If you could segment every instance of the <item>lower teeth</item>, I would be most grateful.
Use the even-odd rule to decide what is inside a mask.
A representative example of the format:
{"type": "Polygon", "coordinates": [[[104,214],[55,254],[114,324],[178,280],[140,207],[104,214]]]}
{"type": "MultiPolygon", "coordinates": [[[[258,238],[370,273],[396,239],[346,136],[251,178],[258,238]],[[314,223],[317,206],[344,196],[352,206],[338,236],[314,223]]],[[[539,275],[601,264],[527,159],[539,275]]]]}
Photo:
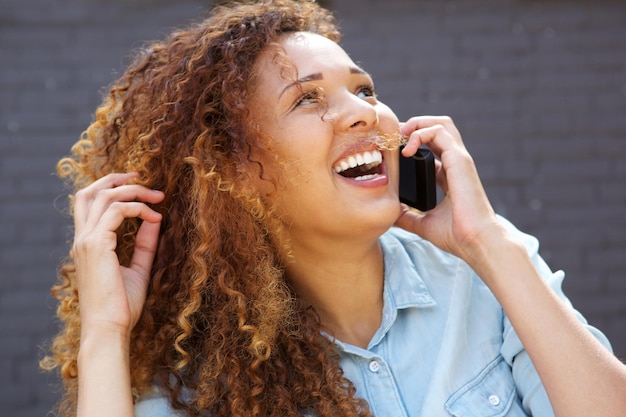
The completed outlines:
{"type": "Polygon", "coordinates": [[[370,175],[366,175],[355,177],[354,180],[358,181],[362,181],[371,179],[375,177],[377,175],[375,174],[368,174],[370,175]]]}

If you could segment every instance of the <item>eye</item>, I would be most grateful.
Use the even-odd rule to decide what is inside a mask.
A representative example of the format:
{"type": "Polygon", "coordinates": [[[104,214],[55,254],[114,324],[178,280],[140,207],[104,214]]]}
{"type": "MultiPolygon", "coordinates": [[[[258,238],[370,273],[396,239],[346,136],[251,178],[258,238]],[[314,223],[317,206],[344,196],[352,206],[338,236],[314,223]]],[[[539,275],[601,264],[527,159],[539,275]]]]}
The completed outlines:
{"type": "Polygon", "coordinates": [[[300,96],[298,98],[294,104],[294,108],[295,107],[303,106],[320,103],[323,99],[323,95],[320,89],[316,88],[305,92],[300,96]]]}
{"type": "Polygon", "coordinates": [[[363,85],[358,88],[356,94],[359,98],[365,99],[370,98],[376,98],[376,93],[375,95],[374,87],[371,85],[363,85]]]}

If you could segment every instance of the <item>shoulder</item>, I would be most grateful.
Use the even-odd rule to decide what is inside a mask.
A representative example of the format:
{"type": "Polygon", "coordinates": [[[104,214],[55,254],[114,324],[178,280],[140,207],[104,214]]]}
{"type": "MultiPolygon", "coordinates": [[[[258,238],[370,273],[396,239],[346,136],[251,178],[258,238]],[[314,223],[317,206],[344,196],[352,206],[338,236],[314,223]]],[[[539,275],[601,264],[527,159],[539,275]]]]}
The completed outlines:
{"type": "MultiPolygon", "coordinates": [[[[402,247],[409,252],[413,252],[435,254],[444,258],[454,257],[438,248],[426,240],[416,234],[397,227],[392,227],[386,233],[382,235],[381,240],[383,246],[392,247],[402,247]]],[[[507,219],[497,214],[497,219],[504,228],[512,237],[521,242],[529,253],[537,253],[539,249],[539,242],[535,237],[520,230],[507,219]]]]}

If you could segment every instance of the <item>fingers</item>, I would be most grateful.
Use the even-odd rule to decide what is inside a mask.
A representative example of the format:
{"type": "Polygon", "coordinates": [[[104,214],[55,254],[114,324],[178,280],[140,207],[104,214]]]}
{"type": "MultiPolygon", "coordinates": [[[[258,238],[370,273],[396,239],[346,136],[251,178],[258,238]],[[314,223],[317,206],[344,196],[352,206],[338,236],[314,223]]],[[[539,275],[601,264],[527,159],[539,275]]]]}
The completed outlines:
{"type": "Polygon", "coordinates": [[[114,250],[117,240],[115,232],[126,218],[137,218],[143,220],[136,238],[137,247],[132,260],[134,267],[144,272],[149,271],[158,240],[158,236],[162,215],[149,207],[147,203],[158,203],[165,197],[161,191],[152,190],[142,186],[128,183],[137,174],[110,174],[100,179],[76,194],[74,215],[75,227],[74,250],[76,254],[81,253],[83,258],[89,258],[88,253],[114,250]]]}
{"type": "Polygon", "coordinates": [[[152,190],[140,185],[126,183],[137,175],[133,173],[128,174],[112,174],[105,176],[79,192],[75,195],[74,215],[76,232],[80,233],[83,229],[94,229],[98,223],[110,230],[114,230],[120,225],[124,218],[133,217],[138,217],[149,222],[155,222],[160,221],[160,214],[149,208],[145,203],[157,203],[163,200],[163,192],[152,190]]]}
{"type": "MultiPolygon", "coordinates": [[[[126,185],[116,188],[99,191],[89,205],[88,214],[84,220],[83,225],[88,228],[92,228],[105,217],[105,214],[113,208],[122,210],[125,217],[138,217],[144,220],[155,222],[161,219],[154,216],[158,213],[150,209],[145,203],[157,203],[161,201],[163,196],[161,192],[153,190],[137,185],[126,185]]],[[[124,219],[119,219],[120,223],[124,219]]]]}
{"type": "MultiPolygon", "coordinates": [[[[143,203],[137,202],[113,202],[92,227],[83,227],[80,232],[76,232],[72,249],[76,262],[99,258],[104,254],[114,251],[117,244],[116,231],[125,218],[139,218],[145,221],[140,225],[140,230],[144,229],[141,238],[141,242],[143,253],[150,253],[158,238],[158,230],[160,226],[161,214],[153,210],[143,203]],[[147,241],[153,238],[154,242],[147,241]],[[143,226],[147,224],[152,226],[143,226]]],[[[140,266],[145,265],[145,261],[139,258],[140,266]]]]}
{"type": "Polygon", "coordinates": [[[410,138],[402,153],[406,158],[414,154],[421,145],[426,145],[442,162],[436,166],[436,178],[438,184],[447,195],[448,189],[449,171],[453,170],[459,172],[457,176],[462,178],[461,172],[468,174],[474,180],[474,173],[475,169],[473,161],[463,142],[460,134],[451,118],[447,116],[418,116],[410,119],[401,126],[401,132],[410,138]]]}
{"type": "Polygon", "coordinates": [[[109,205],[107,210],[102,214],[100,218],[94,220],[93,229],[111,230],[112,231],[116,230],[121,224],[124,219],[129,218],[138,218],[150,223],[156,223],[160,222],[162,215],[149,207],[145,204],[140,202],[114,202],[109,205]]]}
{"type": "Polygon", "coordinates": [[[453,132],[457,134],[459,133],[452,119],[448,116],[434,116],[424,115],[422,116],[416,116],[411,118],[407,121],[401,124],[401,129],[402,133],[406,135],[410,135],[413,131],[437,125],[441,125],[445,127],[453,132]]]}
{"type": "Polygon", "coordinates": [[[413,155],[421,145],[427,145],[439,158],[445,149],[449,149],[454,146],[463,146],[460,134],[451,118],[447,116],[418,116],[410,119],[401,125],[401,133],[409,138],[407,144],[401,153],[407,157],[413,155]]]}
{"type": "Polygon", "coordinates": [[[100,191],[106,189],[114,188],[120,185],[126,184],[130,179],[136,177],[137,173],[113,173],[99,179],[87,187],[77,192],[74,198],[74,215],[75,221],[81,222],[85,221],[89,212],[90,204],[96,194],[100,191]]]}

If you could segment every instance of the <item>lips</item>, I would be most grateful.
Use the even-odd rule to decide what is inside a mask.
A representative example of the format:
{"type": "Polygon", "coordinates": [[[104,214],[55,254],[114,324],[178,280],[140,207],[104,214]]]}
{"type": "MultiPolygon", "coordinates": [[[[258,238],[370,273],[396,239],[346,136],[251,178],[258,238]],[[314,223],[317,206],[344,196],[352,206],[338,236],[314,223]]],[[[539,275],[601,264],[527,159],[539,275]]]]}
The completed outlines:
{"type": "Polygon", "coordinates": [[[336,173],[347,178],[353,179],[357,181],[362,181],[374,178],[381,173],[381,165],[383,160],[381,151],[374,149],[376,150],[361,151],[347,156],[341,159],[334,164],[333,168],[336,173]]]}

